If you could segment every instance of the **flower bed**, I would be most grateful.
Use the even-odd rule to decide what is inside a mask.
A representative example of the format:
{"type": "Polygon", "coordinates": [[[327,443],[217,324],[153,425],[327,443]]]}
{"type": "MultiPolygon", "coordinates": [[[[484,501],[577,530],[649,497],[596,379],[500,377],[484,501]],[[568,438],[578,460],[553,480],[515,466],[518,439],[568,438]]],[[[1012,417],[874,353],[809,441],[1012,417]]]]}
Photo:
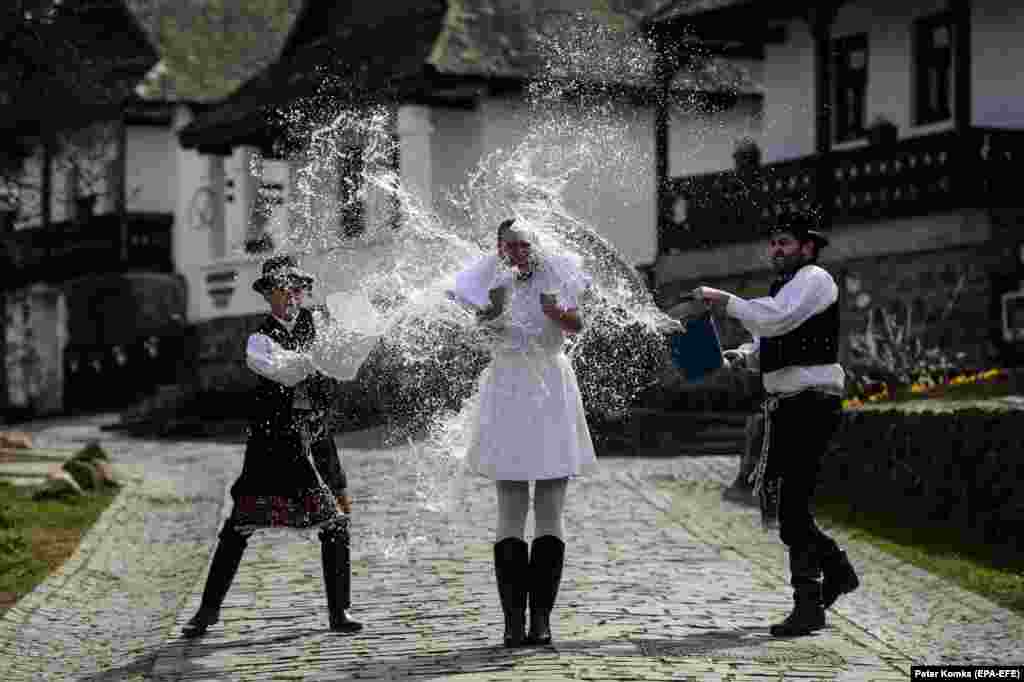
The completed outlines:
{"type": "Polygon", "coordinates": [[[902,402],[914,400],[946,399],[963,400],[997,398],[1012,394],[1009,370],[994,368],[982,371],[964,372],[953,374],[930,374],[923,371],[912,384],[891,384],[885,381],[879,382],[862,381],[855,382],[851,397],[843,401],[843,408],[848,409],[862,408],[868,405],[886,402],[902,402]]]}

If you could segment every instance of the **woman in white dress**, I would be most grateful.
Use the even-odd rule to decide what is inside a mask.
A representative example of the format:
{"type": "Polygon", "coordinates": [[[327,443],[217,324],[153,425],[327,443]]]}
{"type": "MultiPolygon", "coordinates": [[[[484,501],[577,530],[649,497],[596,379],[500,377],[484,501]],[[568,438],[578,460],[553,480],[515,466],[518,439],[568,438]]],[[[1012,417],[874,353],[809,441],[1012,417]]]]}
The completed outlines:
{"type": "Polygon", "coordinates": [[[550,616],[560,584],[565,552],[563,517],[568,478],[593,471],[597,464],[575,373],[564,349],[567,334],[579,333],[583,324],[578,308],[578,299],[590,282],[573,259],[541,254],[531,234],[506,219],[498,229],[499,258],[489,258],[457,277],[455,294],[466,301],[483,304],[478,320],[495,336],[493,359],[480,378],[478,400],[467,455],[469,468],[497,481],[498,522],[494,550],[495,575],[505,620],[504,646],[551,643],[550,616]],[[535,481],[534,497],[535,532],[531,547],[523,539],[530,500],[529,481],[535,481]],[[525,631],[527,602],[529,606],[529,633],[525,631]]]}

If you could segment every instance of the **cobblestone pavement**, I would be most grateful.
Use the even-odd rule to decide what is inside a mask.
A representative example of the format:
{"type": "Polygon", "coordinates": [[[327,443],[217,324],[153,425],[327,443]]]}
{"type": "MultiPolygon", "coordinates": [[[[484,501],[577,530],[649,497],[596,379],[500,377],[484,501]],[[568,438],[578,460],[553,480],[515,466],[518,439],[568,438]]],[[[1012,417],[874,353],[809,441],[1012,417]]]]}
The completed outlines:
{"type": "MultiPolygon", "coordinates": [[[[389,451],[343,438],[343,456],[357,504],[353,519],[354,613],[368,627],[349,638],[328,633],[317,541],[292,534],[264,534],[253,537],[222,612],[222,621],[200,640],[184,641],[177,634],[198,603],[229,480],[240,465],[241,446],[203,443],[157,443],[104,437],[117,459],[140,476],[105,515],[70,562],[0,621],[0,680],[399,680],[403,679],[516,680],[907,680],[911,662],[1022,663],[1024,619],[840,535],[862,575],[863,588],[842,598],[829,615],[830,627],[811,637],[779,641],[768,636],[765,626],[790,608],[781,544],[759,528],[754,510],[719,501],[720,486],[734,475],[736,457],[674,457],[659,459],[601,459],[601,473],[571,483],[567,513],[567,565],[553,620],[555,647],[506,650],[500,646],[501,618],[491,564],[495,501],[491,482],[471,477],[449,488],[457,503],[444,513],[430,511],[422,497],[424,479],[410,468],[407,448],[389,451]]],[[[85,437],[90,425],[59,427],[45,434],[53,438],[85,437]]]]}

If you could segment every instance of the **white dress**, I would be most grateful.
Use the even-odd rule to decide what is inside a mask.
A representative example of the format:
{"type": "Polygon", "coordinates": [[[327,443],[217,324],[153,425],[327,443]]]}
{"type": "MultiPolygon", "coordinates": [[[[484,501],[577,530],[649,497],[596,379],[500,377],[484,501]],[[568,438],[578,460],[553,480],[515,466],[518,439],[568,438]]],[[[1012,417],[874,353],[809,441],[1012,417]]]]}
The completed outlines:
{"type": "Polygon", "coordinates": [[[557,324],[545,316],[540,305],[540,293],[557,291],[559,307],[577,308],[576,294],[550,270],[540,265],[528,281],[503,280],[508,290],[505,312],[494,322],[498,338],[490,365],[481,374],[477,398],[466,406],[472,411],[467,462],[471,470],[496,480],[532,480],[560,478],[588,473],[596,469],[596,458],[576,377],[570,361],[564,352],[565,334],[557,324]]]}

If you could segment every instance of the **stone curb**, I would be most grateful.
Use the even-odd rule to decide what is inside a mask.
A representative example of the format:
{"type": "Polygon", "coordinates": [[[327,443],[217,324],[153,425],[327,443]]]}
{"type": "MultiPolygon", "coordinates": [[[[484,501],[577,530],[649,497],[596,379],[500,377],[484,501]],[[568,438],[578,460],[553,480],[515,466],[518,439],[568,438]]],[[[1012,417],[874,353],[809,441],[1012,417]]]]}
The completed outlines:
{"type": "MultiPolygon", "coordinates": [[[[116,522],[118,518],[126,509],[131,492],[139,486],[139,482],[129,479],[123,479],[116,497],[83,537],[73,554],[55,571],[48,576],[29,593],[24,596],[0,618],[0,642],[8,642],[14,639],[17,629],[37,611],[45,606],[47,601],[51,595],[58,593],[72,581],[80,571],[86,569],[90,561],[101,546],[103,539],[116,522]]],[[[8,660],[0,669],[0,679],[7,678],[12,661],[8,660]]]]}

